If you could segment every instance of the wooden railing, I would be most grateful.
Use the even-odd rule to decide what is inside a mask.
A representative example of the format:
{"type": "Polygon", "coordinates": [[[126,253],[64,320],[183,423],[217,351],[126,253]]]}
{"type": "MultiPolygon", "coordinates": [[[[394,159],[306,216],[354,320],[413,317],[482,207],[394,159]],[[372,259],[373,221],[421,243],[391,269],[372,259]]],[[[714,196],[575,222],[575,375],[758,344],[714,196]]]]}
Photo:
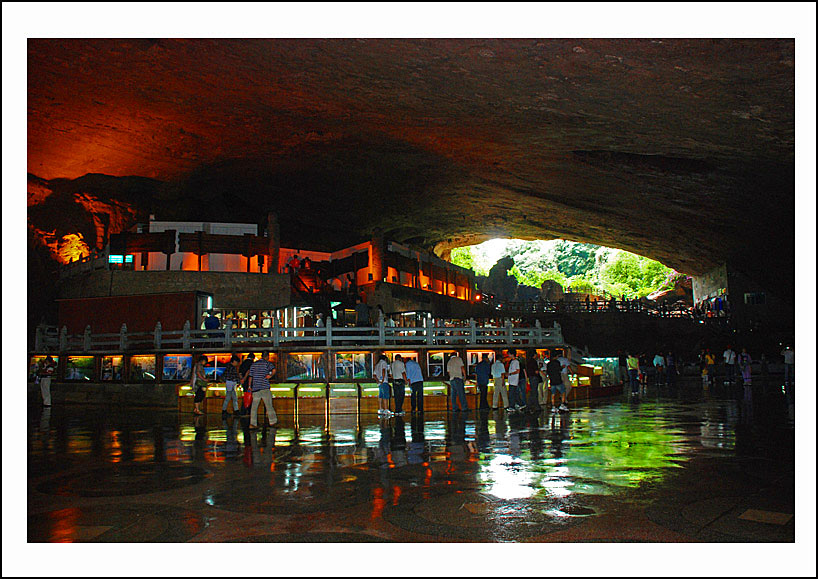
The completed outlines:
{"type": "Polygon", "coordinates": [[[428,318],[426,325],[419,327],[391,327],[381,318],[377,325],[368,327],[335,327],[330,319],[325,327],[281,327],[275,317],[272,328],[234,328],[229,320],[223,328],[212,330],[192,330],[188,321],[181,330],[164,330],[158,322],[153,332],[130,333],[124,323],[118,334],[93,334],[89,325],[83,334],[69,335],[66,326],[56,333],[54,328],[37,327],[35,339],[35,352],[104,352],[184,350],[192,349],[227,350],[243,347],[258,349],[292,346],[341,347],[473,346],[493,347],[510,346],[555,346],[564,344],[560,328],[543,328],[538,324],[534,327],[515,327],[509,322],[502,326],[483,326],[470,319],[461,325],[434,326],[428,318]]]}

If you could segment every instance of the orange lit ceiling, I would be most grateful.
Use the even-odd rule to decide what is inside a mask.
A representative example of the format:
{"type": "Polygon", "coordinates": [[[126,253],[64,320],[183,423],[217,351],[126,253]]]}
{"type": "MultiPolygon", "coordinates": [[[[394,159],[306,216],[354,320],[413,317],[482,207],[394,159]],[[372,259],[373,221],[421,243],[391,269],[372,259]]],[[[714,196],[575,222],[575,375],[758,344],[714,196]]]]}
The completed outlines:
{"type": "MultiPolygon", "coordinates": [[[[153,197],[154,206],[196,220],[206,208],[217,214],[279,210],[285,224],[299,218],[316,228],[364,235],[380,225],[392,239],[439,250],[496,236],[531,238],[561,237],[629,249],[690,273],[702,272],[759,241],[754,233],[762,227],[788,244],[789,234],[769,222],[788,222],[793,215],[794,95],[794,43],[790,40],[165,40],[28,40],[28,172],[42,180],[75,179],[89,173],[156,178],[167,185],[153,197]]],[[[29,185],[30,202],[37,203],[44,193],[29,185]]]]}

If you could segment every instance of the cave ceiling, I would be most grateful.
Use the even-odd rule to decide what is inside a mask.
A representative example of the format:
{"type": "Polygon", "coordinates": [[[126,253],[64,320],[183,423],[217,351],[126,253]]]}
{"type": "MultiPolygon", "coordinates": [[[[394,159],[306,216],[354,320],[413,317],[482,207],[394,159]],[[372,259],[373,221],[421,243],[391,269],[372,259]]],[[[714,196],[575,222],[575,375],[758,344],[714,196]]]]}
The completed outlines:
{"type": "Polygon", "coordinates": [[[769,39],[557,40],[192,40],[28,40],[28,132],[29,220],[42,220],[44,229],[67,230],[66,195],[84,207],[120,207],[109,229],[125,228],[152,211],[158,218],[260,222],[268,209],[279,212],[284,245],[341,245],[358,242],[380,226],[391,239],[439,251],[496,237],[538,239],[563,238],[617,247],[651,257],[687,273],[699,274],[734,256],[757,256],[768,248],[792,247],[794,211],[794,41],[769,39]]]}

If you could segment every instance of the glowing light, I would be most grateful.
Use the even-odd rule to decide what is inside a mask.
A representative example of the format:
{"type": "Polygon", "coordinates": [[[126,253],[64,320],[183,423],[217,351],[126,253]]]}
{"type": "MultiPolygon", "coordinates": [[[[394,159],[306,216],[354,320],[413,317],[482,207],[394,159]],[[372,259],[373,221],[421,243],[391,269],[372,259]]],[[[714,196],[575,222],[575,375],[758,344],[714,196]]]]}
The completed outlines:
{"type": "Polygon", "coordinates": [[[532,486],[533,477],[530,473],[513,465],[511,457],[503,455],[498,455],[491,460],[480,476],[488,485],[486,492],[498,498],[507,500],[529,498],[534,494],[535,490],[532,486]]]}

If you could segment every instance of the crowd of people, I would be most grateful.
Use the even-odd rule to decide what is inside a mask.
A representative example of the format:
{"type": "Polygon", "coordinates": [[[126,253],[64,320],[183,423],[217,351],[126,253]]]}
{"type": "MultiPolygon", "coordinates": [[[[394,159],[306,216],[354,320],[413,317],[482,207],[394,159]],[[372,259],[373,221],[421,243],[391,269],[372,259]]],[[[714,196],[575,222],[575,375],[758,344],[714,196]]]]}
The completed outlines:
{"type": "MultiPolygon", "coordinates": [[[[256,361],[254,353],[248,354],[243,361],[238,354],[233,354],[222,378],[225,382],[225,395],[222,408],[222,415],[227,414],[227,410],[232,403],[234,415],[239,414],[240,410],[236,389],[241,386],[244,392],[241,414],[250,416],[250,429],[258,429],[258,407],[263,403],[271,427],[278,422],[272,399],[270,383],[276,375],[277,367],[269,358],[269,352],[264,351],[256,361]]],[[[204,369],[207,359],[207,355],[201,354],[196,358],[191,376],[190,387],[194,395],[194,403],[193,414],[204,415],[201,406],[205,398],[208,385],[206,381],[204,369]]]]}
{"type": "MultiPolygon", "coordinates": [[[[630,386],[630,395],[635,396],[643,393],[648,384],[649,376],[653,377],[654,384],[658,386],[674,386],[679,376],[683,374],[684,364],[673,351],[658,351],[652,358],[644,352],[618,351],[619,380],[621,384],[630,386]]],[[[702,348],[696,360],[703,387],[708,388],[716,384],[716,377],[721,367],[724,385],[741,384],[748,387],[752,385],[754,361],[745,346],[738,351],[734,350],[732,344],[728,344],[720,357],[709,348],[702,348]]],[[[794,348],[788,344],[780,353],[784,363],[784,386],[789,389],[794,381],[794,348]]],[[[762,354],[758,361],[763,374],[767,374],[768,362],[766,356],[762,354]]]]}
{"type": "MultiPolygon", "coordinates": [[[[478,410],[483,411],[503,409],[509,413],[540,412],[551,397],[551,413],[570,411],[567,405],[571,384],[569,373],[576,370],[575,365],[564,356],[553,356],[549,359],[540,357],[535,350],[530,350],[525,358],[520,359],[514,347],[494,354],[483,353],[480,361],[473,367],[478,393],[478,410]],[[493,401],[489,405],[488,390],[490,381],[494,387],[493,401]]],[[[380,354],[374,369],[374,375],[379,385],[379,416],[386,418],[405,415],[403,409],[406,385],[410,387],[410,413],[423,413],[423,377],[421,367],[414,358],[408,358],[405,362],[400,354],[395,354],[391,364],[385,354],[380,354]]],[[[447,359],[446,370],[450,390],[451,408],[453,412],[466,412],[470,411],[465,391],[465,382],[468,376],[465,363],[456,351],[447,359]]]]}

